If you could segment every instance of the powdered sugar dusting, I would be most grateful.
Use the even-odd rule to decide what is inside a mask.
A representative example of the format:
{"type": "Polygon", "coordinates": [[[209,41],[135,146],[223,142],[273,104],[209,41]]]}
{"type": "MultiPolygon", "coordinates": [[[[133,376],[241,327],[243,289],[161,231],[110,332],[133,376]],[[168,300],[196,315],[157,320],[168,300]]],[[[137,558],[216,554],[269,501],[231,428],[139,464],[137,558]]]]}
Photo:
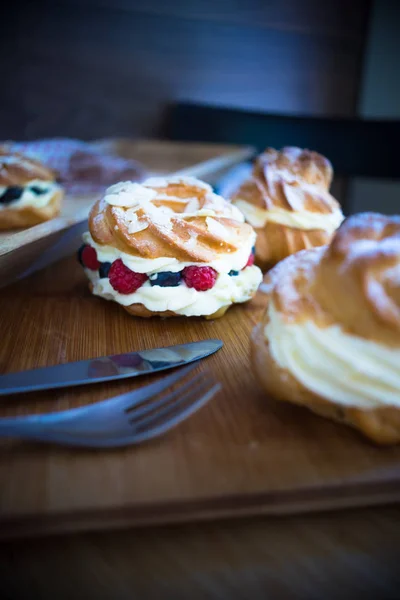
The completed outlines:
{"type": "Polygon", "coordinates": [[[212,189],[210,185],[194,177],[181,175],[175,175],[177,176],[163,177],[152,177],[145,180],[142,185],[146,187],[154,188],[155,187],[166,187],[170,184],[182,184],[206,190],[212,193],[212,189]]]}
{"type": "Polygon", "coordinates": [[[139,207],[152,201],[157,197],[157,192],[154,190],[148,189],[137,183],[127,182],[122,182],[109,187],[107,190],[104,198],[107,203],[114,206],[127,207],[139,207]]]}
{"type": "Polygon", "coordinates": [[[214,219],[210,217],[206,217],[206,224],[208,229],[210,233],[216,237],[224,240],[229,239],[230,236],[230,232],[220,223],[214,219]]]}

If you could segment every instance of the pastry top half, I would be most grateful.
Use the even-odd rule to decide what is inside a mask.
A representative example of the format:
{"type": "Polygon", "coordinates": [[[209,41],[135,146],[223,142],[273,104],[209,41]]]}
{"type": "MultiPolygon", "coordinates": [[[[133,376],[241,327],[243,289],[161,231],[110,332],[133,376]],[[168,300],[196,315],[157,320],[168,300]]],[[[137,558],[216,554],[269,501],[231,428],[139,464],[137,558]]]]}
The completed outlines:
{"type": "Polygon", "coordinates": [[[244,220],[239,210],[214,193],[209,185],[193,178],[151,178],[140,184],[128,182],[116,184],[108,189],[104,197],[95,204],[90,214],[89,227],[93,239],[98,245],[111,246],[137,259],[153,260],[165,257],[173,258],[177,262],[210,264],[219,261],[233,263],[233,267],[242,268],[246,262],[255,240],[254,230],[244,220]]]}
{"type": "Polygon", "coordinates": [[[344,218],[339,204],[329,192],[333,171],[330,161],[319,153],[295,147],[286,147],[279,151],[269,148],[257,158],[250,178],[243,183],[232,199],[244,214],[248,222],[256,228],[262,228],[268,223],[276,223],[290,227],[306,230],[323,230],[332,233],[344,218]]]}
{"type": "Polygon", "coordinates": [[[303,251],[284,260],[271,271],[269,277],[269,303],[264,323],[265,338],[268,342],[271,355],[280,368],[285,369],[309,390],[335,403],[367,409],[385,406],[400,406],[400,218],[371,213],[365,213],[350,217],[341,225],[329,246],[303,251]]]}
{"type": "Polygon", "coordinates": [[[171,311],[176,314],[195,315],[212,314],[224,306],[247,300],[254,294],[261,280],[261,274],[258,268],[250,265],[256,235],[252,227],[246,223],[240,211],[221,197],[214,193],[209,185],[197,179],[188,177],[172,177],[168,178],[151,178],[140,184],[128,182],[119,183],[109,188],[104,197],[94,204],[89,219],[89,231],[84,237],[85,243],[95,249],[99,262],[112,264],[119,259],[130,271],[145,275],[145,282],[133,293],[123,293],[113,286],[114,277],[99,278],[97,273],[89,272],[95,294],[114,300],[123,305],[142,304],[150,311],[161,313],[171,311]],[[211,267],[215,280],[211,288],[202,290],[186,284],[186,267],[211,267]],[[168,285],[168,280],[176,283],[168,285]]]}
{"type": "Polygon", "coordinates": [[[39,162],[18,153],[10,152],[5,145],[4,147],[0,147],[0,210],[13,209],[20,211],[31,208],[38,209],[44,209],[52,200],[57,192],[61,191],[61,187],[57,184],[55,173],[39,162]]]}

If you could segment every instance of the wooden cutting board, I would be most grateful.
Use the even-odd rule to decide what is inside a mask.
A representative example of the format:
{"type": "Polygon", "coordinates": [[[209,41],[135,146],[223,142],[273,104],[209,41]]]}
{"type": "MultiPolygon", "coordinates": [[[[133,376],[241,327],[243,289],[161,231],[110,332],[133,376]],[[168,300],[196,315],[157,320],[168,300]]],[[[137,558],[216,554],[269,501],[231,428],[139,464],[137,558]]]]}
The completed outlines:
{"type": "MultiPolygon", "coordinates": [[[[248,350],[250,332],[262,313],[265,298],[261,292],[251,303],[234,307],[220,320],[210,321],[186,318],[143,320],[131,317],[117,305],[91,296],[87,289],[85,277],[74,258],[68,258],[2,291],[1,301],[1,371],[6,372],[98,356],[210,338],[221,338],[225,345],[217,354],[200,362],[196,368],[206,374],[209,369],[223,385],[223,391],[198,413],[164,436],[140,446],[106,451],[78,450],[7,441],[0,442],[0,534],[4,537],[65,532],[265,513],[280,514],[394,502],[400,499],[400,448],[376,448],[350,429],[327,421],[299,408],[276,404],[265,396],[252,374],[248,350]]],[[[1,416],[65,409],[107,398],[148,383],[149,377],[134,380],[0,399],[1,416]]]]}

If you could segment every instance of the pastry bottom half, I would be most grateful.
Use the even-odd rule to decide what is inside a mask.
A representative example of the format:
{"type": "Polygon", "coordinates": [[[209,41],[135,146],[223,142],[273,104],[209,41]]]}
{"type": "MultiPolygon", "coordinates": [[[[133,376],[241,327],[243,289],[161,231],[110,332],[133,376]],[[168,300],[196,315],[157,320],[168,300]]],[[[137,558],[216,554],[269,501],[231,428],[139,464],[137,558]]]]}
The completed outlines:
{"type": "Polygon", "coordinates": [[[301,250],[325,245],[330,242],[333,235],[323,230],[309,230],[299,229],[276,223],[268,222],[263,229],[256,229],[257,233],[255,263],[265,272],[271,268],[280,261],[289,256],[301,250]]]}
{"type": "Polygon", "coordinates": [[[63,190],[56,190],[48,203],[42,207],[38,207],[33,204],[24,206],[20,208],[14,208],[10,207],[0,210],[0,230],[15,229],[19,229],[29,227],[49,220],[57,216],[60,211],[63,194],[63,190]]]}
{"type": "Polygon", "coordinates": [[[383,445],[394,444],[400,442],[400,410],[395,407],[386,407],[364,410],[359,408],[346,406],[328,400],[306,388],[285,369],[281,368],[272,357],[267,339],[264,334],[265,323],[259,325],[253,330],[251,338],[251,360],[255,374],[267,394],[275,399],[292,403],[302,406],[321,416],[352,426],[361,432],[368,438],[378,444],[383,445]]]}

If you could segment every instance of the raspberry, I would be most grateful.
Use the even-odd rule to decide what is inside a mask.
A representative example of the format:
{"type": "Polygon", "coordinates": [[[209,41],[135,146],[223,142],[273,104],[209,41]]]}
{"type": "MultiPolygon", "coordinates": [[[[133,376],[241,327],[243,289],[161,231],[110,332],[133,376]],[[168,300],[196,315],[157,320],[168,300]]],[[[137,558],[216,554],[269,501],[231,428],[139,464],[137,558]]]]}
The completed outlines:
{"type": "Polygon", "coordinates": [[[189,266],[184,269],[182,273],[183,278],[188,288],[193,288],[198,291],[205,291],[211,289],[214,285],[218,274],[213,268],[209,267],[205,267],[189,266]]]}
{"type": "Polygon", "coordinates": [[[92,270],[96,270],[100,267],[100,263],[98,260],[96,250],[92,247],[88,245],[83,245],[78,252],[78,258],[81,263],[84,267],[92,270]]]}
{"type": "Polygon", "coordinates": [[[245,268],[253,265],[254,263],[254,254],[252,254],[254,253],[250,254],[249,258],[245,266],[245,268]]]}
{"type": "Polygon", "coordinates": [[[109,281],[114,290],[122,294],[129,294],[133,293],[142,286],[147,279],[147,275],[131,271],[127,266],[125,266],[121,259],[118,259],[112,263],[109,272],[109,281]]]}

